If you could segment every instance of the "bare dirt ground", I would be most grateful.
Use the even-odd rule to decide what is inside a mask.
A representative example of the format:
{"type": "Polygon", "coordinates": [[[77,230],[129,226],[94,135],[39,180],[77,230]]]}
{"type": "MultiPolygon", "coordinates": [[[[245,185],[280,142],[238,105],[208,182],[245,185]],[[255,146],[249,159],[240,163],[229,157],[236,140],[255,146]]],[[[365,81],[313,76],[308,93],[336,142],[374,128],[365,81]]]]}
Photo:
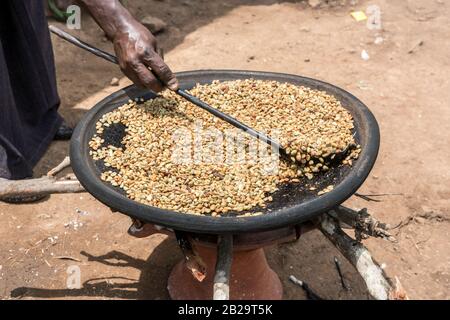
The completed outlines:
{"type": "MultiPolygon", "coordinates": [[[[394,244],[380,240],[365,241],[379,263],[385,264],[388,275],[398,277],[412,299],[450,299],[450,241],[448,236],[450,216],[450,146],[449,141],[450,121],[450,39],[450,3],[438,0],[372,1],[359,1],[352,9],[350,5],[312,9],[302,1],[278,1],[266,0],[244,1],[173,1],[127,1],[131,11],[141,18],[148,13],[157,16],[168,23],[168,29],[158,37],[166,52],[166,59],[175,71],[214,68],[261,70],[291,73],[317,78],[337,85],[355,94],[373,111],[380,125],[382,140],[378,161],[370,176],[358,192],[366,194],[401,193],[380,198],[381,202],[367,202],[355,196],[345,203],[356,210],[365,207],[377,218],[392,225],[409,221],[394,232],[399,241],[394,244]],[[370,3],[381,7],[382,30],[369,30],[363,22],[355,22],[348,13],[353,9],[365,10],[370,3]],[[359,55],[364,48],[371,58],[365,62],[359,55]],[[384,38],[382,43],[374,44],[376,36],[384,38]]],[[[53,298],[72,299],[84,298],[103,299],[169,299],[166,288],[168,274],[181,255],[174,240],[162,235],[154,235],[145,239],[135,239],[126,234],[130,218],[111,211],[87,193],[68,195],[55,195],[37,204],[23,205],[0,204],[0,297],[30,299],[53,298]],[[70,290],[66,287],[67,267],[76,264],[81,270],[82,288],[70,290]],[[61,259],[62,255],[73,260],[61,259]]],[[[290,274],[309,283],[316,292],[328,299],[367,299],[368,295],[360,277],[329,242],[318,232],[311,232],[294,243],[267,248],[269,262],[282,280],[285,299],[305,299],[304,292],[286,280],[290,274]],[[342,290],[333,262],[333,256],[338,256],[343,265],[344,275],[351,286],[350,293],[342,290]]],[[[109,85],[112,77],[122,77],[117,68],[54,38],[59,90],[62,100],[61,112],[71,124],[76,124],[85,111],[101,98],[118,89],[109,85]]],[[[36,169],[36,175],[41,175],[62,160],[68,151],[68,142],[56,142],[36,169]]],[[[94,23],[85,16],[81,30],[74,33],[86,40],[107,50],[112,48],[94,23]]]]}

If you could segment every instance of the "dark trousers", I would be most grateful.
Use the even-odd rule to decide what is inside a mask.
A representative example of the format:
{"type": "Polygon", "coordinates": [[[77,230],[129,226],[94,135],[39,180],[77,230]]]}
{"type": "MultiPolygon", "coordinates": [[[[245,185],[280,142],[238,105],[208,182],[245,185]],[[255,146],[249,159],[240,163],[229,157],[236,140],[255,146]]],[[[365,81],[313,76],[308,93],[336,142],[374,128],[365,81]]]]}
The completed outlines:
{"type": "Polygon", "coordinates": [[[54,60],[49,32],[45,15],[44,4],[43,0],[1,0],[0,5],[0,178],[19,179],[31,176],[33,168],[46,151],[62,121],[57,112],[60,101],[57,93],[54,60]]]}

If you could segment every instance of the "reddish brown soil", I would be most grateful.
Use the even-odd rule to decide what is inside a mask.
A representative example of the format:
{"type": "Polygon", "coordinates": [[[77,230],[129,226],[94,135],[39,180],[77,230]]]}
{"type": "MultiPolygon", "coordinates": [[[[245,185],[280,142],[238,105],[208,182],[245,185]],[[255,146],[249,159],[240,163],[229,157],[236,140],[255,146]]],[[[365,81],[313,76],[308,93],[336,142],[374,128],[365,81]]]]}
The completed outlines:
{"type": "MultiPolygon", "coordinates": [[[[169,29],[159,36],[160,42],[166,50],[166,59],[175,71],[212,68],[248,69],[284,72],[303,75],[328,81],[350,91],[370,107],[380,123],[382,142],[378,161],[371,175],[358,192],[366,194],[387,193],[402,194],[382,197],[380,202],[369,202],[353,197],[345,204],[356,209],[367,207],[376,218],[393,225],[411,217],[409,223],[394,232],[399,241],[395,244],[380,240],[365,240],[376,259],[385,265],[388,275],[398,277],[412,299],[450,299],[450,243],[449,239],[450,177],[449,165],[450,95],[450,42],[448,36],[450,4],[443,1],[397,1],[377,0],[382,12],[383,31],[373,31],[350,17],[351,6],[342,6],[311,9],[300,1],[276,1],[268,0],[246,1],[178,1],[174,0],[154,1],[129,1],[130,9],[140,17],[147,13],[160,17],[169,24],[169,29]],[[364,48],[371,58],[365,62],[359,55],[364,48]],[[377,33],[384,39],[382,44],[373,44],[377,33]],[[413,53],[408,53],[419,41],[424,41],[413,53]]],[[[30,299],[52,298],[73,299],[167,299],[168,295],[166,288],[169,271],[182,256],[175,241],[162,235],[155,235],[145,239],[135,239],[126,234],[130,218],[112,212],[87,193],[67,195],[55,195],[37,204],[23,205],[0,204],[0,297],[30,299]],[[68,290],[66,284],[68,265],[79,265],[81,272],[82,289],[68,290]],[[77,229],[67,224],[74,221],[83,223],[77,229]],[[71,257],[78,261],[62,260],[59,256],[71,257]]],[[[295,243],[267,248],[268,261],[283,281],[285,299],[305,299],[305,293],[286,279],[291,274],[309,283],[318,294],[331,299],[366,299],[368,295],[360,277],[329,242],[318,232],[313,231],[295,243]],[[348,293],[342,289],[333,262],[333,256],[338,256],[351,289],[348,293]]],[[[76,124],[85,111],[103,96],[118,89],[109,85],[111,78],[122,76],[117,68],[54,38],[59,90],[62,98],[61,112],[71,124],[76,124]]],[[[60,161],[68,152],[68,142],[56,142],[36,169],[36,175],[41,175],[60,161]]],[[[87,41],[111,51],[101,32],[86,16],[81,30],[74,33],[87,41]]],[[[355,8],[364,10],[373,2],[359,1],[355,8]]]]}

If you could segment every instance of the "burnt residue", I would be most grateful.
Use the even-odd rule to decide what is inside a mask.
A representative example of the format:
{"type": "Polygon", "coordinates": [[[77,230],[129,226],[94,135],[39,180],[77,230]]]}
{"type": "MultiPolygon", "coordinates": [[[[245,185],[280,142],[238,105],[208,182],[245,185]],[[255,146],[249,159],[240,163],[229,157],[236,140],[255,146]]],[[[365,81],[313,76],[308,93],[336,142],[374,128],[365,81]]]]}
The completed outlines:
{"type": "MultiPolygon", "coordinates": [[[[121,142],[126,135],[126,126],[121,123],[112,123],[108,127],[104,127],[103,126],[104,130],[101,134],[97,134],[104,140],[100,147],[106,147],[110,145],[125,150],[125,145],[121,142]]],[[[119,173],[118,169],[111,166],[107,167],[103,159],[93,161],[98,171],[99,175],[104,172],[109,171],[119,173]]],[[[122,195],[126,196],[126,192],[119,187],[113,187],[110,183],[104,182],[107,186],[122,195]]]]}
{"type": "Polygon", "coordinates": [[[126,127],[124,124],[120,123],[112,123],[107,127],[103,127],[104,129],[103,133],[100,135],[103,140],[104,138],[104,143],[101,145],[106,147],[107,146],[111,145],[118,148],[123,148],[121,149],[125,150],[125,146],[123,145],[122,141],[126,134],[126,127]]]}
{"type": "Polygon", "coordinates": [[[343,165],[340,165],[335,167],[331,167],[328,171],[317,174],[314,175],[313,179],[302,178],[299,182],[291,183],[284,183],[279,186],[277,191],[271,194],[273,200],[271,202],[267,202],[265,208],[259,207],[255,207],[250,210],[237,212],[238,211],[230,211],[224,216],[235,216],[242,215],[246,213],[259,213],[266,214],[284,208],[288,208],[308,200],[319,197],[317,193],[330,185],[337,186],[350,171],[351,167],[343,165]],[[313,186],[314,190],[310,190],[313,186]]]}

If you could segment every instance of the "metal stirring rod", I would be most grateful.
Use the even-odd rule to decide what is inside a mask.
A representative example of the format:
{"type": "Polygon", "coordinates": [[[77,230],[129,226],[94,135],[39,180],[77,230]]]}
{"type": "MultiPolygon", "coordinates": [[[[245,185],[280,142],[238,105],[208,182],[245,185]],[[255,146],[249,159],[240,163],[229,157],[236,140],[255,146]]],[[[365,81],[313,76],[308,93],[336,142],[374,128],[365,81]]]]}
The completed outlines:
{"type": "MultiPolygon", "coordinates": [[[[273,149],[278,150],[282,155],[286,155],[286,153],[279,143],[268,136],[248,126],[227,114],[220,111],[212,107],[186,91],[181,89],[174,91],[182,97],[197,106],[203,109],[217,117],[225,121],[233,126],[242,130],[262,141],[272,146],[273,149]]],[[[95,55],[115,64],[119,64],[117,57],[104,51],[94,47],[62,30],[50,24],[49,30],[59,37],[95,55]]]]}

